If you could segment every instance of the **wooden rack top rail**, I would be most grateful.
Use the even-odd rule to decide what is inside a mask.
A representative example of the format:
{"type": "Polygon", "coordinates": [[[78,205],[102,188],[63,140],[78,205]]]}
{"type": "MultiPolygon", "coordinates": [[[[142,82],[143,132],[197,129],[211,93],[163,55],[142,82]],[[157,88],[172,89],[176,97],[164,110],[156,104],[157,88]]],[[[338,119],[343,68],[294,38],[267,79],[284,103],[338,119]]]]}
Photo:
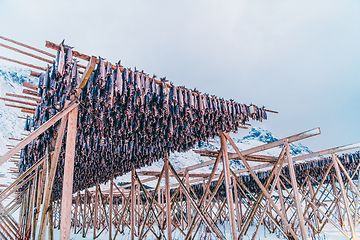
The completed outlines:
{"type": "MultiPolygon", "coordinates": [[[[79,52],[74,50],[72,50],[72,53],[74,57],[77,57],[86,61],[90,61],[91,57],[90,56],[79,52]]],[[[58,51],[60,51],[60,47],[58,44],[48,41],[46,41],[45,47],[58,51]]],[[[151,82],[152,81],[154,80],[156,83],[156,84],[160,85],[163,83],[159,80],[154,79],[156,78],[149,78],[151,82]]],[[[278,114],[278,112],[276,111],[265,109],[265,111],[278,114]]],[[[118,67],[114,65],[110,65],[113,70],[117,70],[118,67]]],[[[166,84],[168,88],[172,88],[174,85],[166,84]]],[[[120,71],[123,72],[124,72],[124,68],[122,67],[120,67],[120,71]]],[[[97,59],[95,64],[99,64],[99,59],[97,59]]],[[[195,92],[192,93],[196,96],[199,95],[195,92]]],[[[107,62],[105,62],[105,66],[107,67],[107,62]]],[[[225,101],[228,103],[232,104],[231,102],[225,101]]],[[[176,89],[177,87],[174,86],[176,89]]],[[[65,50],[66,52],[66,49],[65,50]]]]}

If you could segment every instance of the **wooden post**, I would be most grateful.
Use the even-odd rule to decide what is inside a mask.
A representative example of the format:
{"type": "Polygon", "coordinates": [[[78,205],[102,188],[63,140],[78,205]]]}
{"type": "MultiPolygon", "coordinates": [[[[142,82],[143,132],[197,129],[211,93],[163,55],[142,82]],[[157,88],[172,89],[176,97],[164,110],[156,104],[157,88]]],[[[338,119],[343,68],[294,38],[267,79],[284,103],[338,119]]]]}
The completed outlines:
{"type": "MultiPolygon", "coordinates": [[[[157,200],[160,206],[161,206],[161,188],[158,188],[158,199],[157,200]]],[[[162,221],[161,220],[161,216],[162,216],[160,213],[159,220],[160,224],[162,221]]]]}
{"type": "Polygon", "coordinates": [[[34,208],[35,198],[34,198],[36,190],[35,185],[35,180],[32,180],[30,187],[31,191],[31,200],[30,205],[29,216],[27,220],[25,232],[25,237],[30,239],[31,235],[31,225],[33,217],[33,210],[34,208]]]}
{"type": "Polygon", "coordinates": [[[94,211],[93,228],[93,239],[97,238],[96,237],[97,223],[97,218],[98,202],[98,183],[96,183],[96,187],[95,194],[93,200],[94,198],[94,211]]]}
{"type": "Polygon", "coordinates": [[[50,205],[48,207],[48,222],[49,222],[48,226],[48,230],[49,236],[48,235],[49,240],[53,240],[54,239],[53,228],[54,230],[53,216],[54,218],[53,209],[53,202],[51,198],[50,205]]]}
{"type": "MultiPolygon", "coordinates": [[[[191,217],[191,204],[190,200],[187,195],[186,198],[186,208],[188,223],[188,227],[192,226],[191,225],[192,220],[191,217]]],[[[185,174],[186,188],[188,192],[190,192],[189,175],[188,169],[187,171],[186,169],[185,174]]]]}
{"type": "Polygon", "coordinates": [[[289,172],[291,179],[292,186],[296,203],[297,214],[298,216],[300,227],[302,239],[305,240],[307,239],[307,235],[305,227],[304,219],[303,214],[301,203],[301,197],[298,191],[298,187],[295,172],[289,144],[287,139],[283,141],[286,148],[287,159],[288,163],[289,172]]]}
{"type": "Polygon", "coordinates": [[[282,188],[279,181],[277,181],[277,188],[280,201],[281,211],[287,221],[287,219],[286,208],[284,202],[284,198],[282,188]]]}
{"type": "Polygon", "coordinates": [[[86,220],[87,212],[87,206],[88,202],[87,193],[87,189],[85,189],[84,198],[84,202],[83,217],[83,226],[82,237],[85,238],[86,234],[87,218],[86,220]]]}
{"type": "Polygon", "coordinates": [[[164,162],[165,175],[166,195],[166,218],[168,238],[166,239],[171,240],[172,240],[172,236],[171,209],[170,189],[169,174],[169,159],[168,153],[165,153],[164,162]]]}
{"type": "MultiPolygon", "coordinates": [[[[338,218],[340,222],[341,227],[345,226],[344,225],[344,222],[342,218],[341,209],[340,204],[337,204],[336,207],[336,213],[338,214],[338,218]]],[[[335,177],[334,174],[331,174],[331,184],[333,192],[333,195],[336,196],[338,195],[338,191],[336,187],[335,181],[335,177]]]]}
{"type": "Polygon", "coordinates": [[[229,212],[229,217],[231,228],[232,238],[233,240],[237,240],[237,230],[235,216],[233,209],[234,205],[233,200],[232,188],[230,176],[231,176],[230,167],[228,156],[226,140],[226,137],[221,132],[220,137],[221,143],[221,147],[223,152],[222,156],[223,160],[223,166],[225,177],[225,187],[226,191],[227,201],[229,212]]]}
{"type": "MultiPolygon", "coordinates": [[[[359,218],[358,216],[359,212],[358,207],[359,209],[359,197],[360,196],[356,195],[355,204],[355,211],[354,226],[356,230],[357,223],[359,218]]],[[[358,170],[358,175],[357,190],[360,191],[360,170],[358,170]]]]}
{"type": "Polygon", "coordinates": [[[65,161],[63,181],[62,199],[61,214],[61,219],[60,240],[66,240],[70,239],[71,221],[72,192],[73,186],[74,161],[77,128],[78,106],[69,113],[68,118],[67,133],[66,146],[65,161]]]}
{"type": "Polygon", "coordinates": [[[131,240],[134,240],[135,238],[135,203],[136,199],[135,192],[135,169],[136,168],[132,167],[132,176],[131,181],[132,179],[131,188],[131,210],[130,214],[131,226],[131,240]]]}
{"type": "Polygon", "coordinates": [[[342,197],[344,201],[344,205],[347,215],[350,228],[352,237],[353,240],[357,240],[357,237],[355,228],[351,214],[350,209],[350,205],[348,200],[347,195],[345,191],[344,185],[341,174],[339,166],[338,167],[337,157],[334,153],[332,156],[335,169],[339,185],[341,192],[342,197]]]}
{"type": "Polygon", "coordinates": [[[241,219],[239,206],[238,193],[237,189],[236,180],[233,178],[232,178],[234,190],[236,211],[237,219],[237,225],[239,230],[241,227],[241,219]]]}
{"type": "Polygon", "coordinates": [[[180,208],[181,206],[180,210],[181,210],[180,214],[181,222],[182,230],[184,230],[184,225],[185,227],[184,223],[183,210],[183,198],[182,189],[180,189],[180,208]]]}
{"type": "MultiPolygon", "coordinates": [[[[320,226],[319,219],[320,221],[320,216],[318,210],[317,212],[316,208],[312,207],[314,212],[313,216],[314,216],[315,220],[315,224],[318,232],[320,226]]],[[[312,179],[308,178],[308,185],[311,197],[312,198],[313,198],[315,194],[313,186],[311,182],[311,180],[312,179]]]]}
{"type": "Polygon", "coordinates": [[[74,217],[74,233],[75,235],[77,231],[78,219],[78,214],[79,200],[80,192],[78,189],[77,193],[75,205],[74,215],[73,219],[74,217]]]}
{"type": "Polygon", "coordinates": [[[113,216],[112,218],[113,212],[113,176],[111,176],[110,183],[110,196],[109,213],[109,240],[112,240],[112,222],[113,216]]]}
{"type": "MultiPolygon", "coordinates": [[[[136,188],[136,193],[137,193],[136,197],[137,201],[136,200],[137,205],[136,203],[137,215],[136,213],[137,217],[137,221],[136,223],[138,227],[138,231],[140,231],[140,214],[141,210],[140,201],[140,186],[141,185],[137,184],[135,190],[136,188]]],[[[138,233],[139,235],[139,232],[138,233]]]]}

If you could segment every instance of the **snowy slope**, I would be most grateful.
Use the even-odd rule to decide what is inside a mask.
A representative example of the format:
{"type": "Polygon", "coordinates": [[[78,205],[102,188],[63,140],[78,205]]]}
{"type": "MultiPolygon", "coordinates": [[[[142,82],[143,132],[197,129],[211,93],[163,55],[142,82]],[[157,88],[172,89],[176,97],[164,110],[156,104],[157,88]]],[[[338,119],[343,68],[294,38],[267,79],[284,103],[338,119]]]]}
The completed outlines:
{"type": "MultiPolygon", "coordinates": [[[[20,109],[6,107],[4,101],[0,101],[0,154],[1,156],[7,152],[9,148],[5,145],[14,145],[18,142],[9,140],[9,137],[19,139],[23,137],[20,133],[25,133],[24,128],[25,123],[23,119],[18,118],[18,116],[25,116],[27,114],[21,113],[20,109]]],[[[5,97],[6,93],[12,93],[21,94],[22,90],[22,84],[24,81],[36,84],[37,79],[30,77],[30,70],[25,70],[21,68],[12,67],[0,66],[0,97],[5,97]]],[[[7,177],[1,179],[1,184],[8,184],[12,182],[11,175],[6,172],[9,167],[15,167],[14,163],[6,162],[0,168],[0,175],[7,177]]],[[[5,103],[10,104],[17,105],[9,102],[5,103]]]]}

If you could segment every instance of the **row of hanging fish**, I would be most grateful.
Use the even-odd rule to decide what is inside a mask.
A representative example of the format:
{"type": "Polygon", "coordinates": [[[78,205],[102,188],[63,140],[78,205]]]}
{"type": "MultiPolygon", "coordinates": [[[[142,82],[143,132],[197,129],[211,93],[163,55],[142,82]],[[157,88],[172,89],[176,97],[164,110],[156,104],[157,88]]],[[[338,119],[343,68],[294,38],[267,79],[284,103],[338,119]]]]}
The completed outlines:
{"type": "MultiPolygon", "coordinates": [[[[307,177],[311,176],[313,185],[317,185],[323,178],[328,168],[333,160],[330,156],[329,158],[323,158],[319,160],[301,163],[294,165],[295,172],[297,181],[299,186],[304,182],[307,177]]],[[[346,169],[347,173],[351,176],[355,173],[353,179],[355,180],[359,178],[358,166],[360,163],[360,152],[358,151],[354,153],[344,154],[338,156],[340,161],[346,169]]],[[[260,192],[261,190],[251,175],[240,175],[239,178],[243,184],[240,184],[242,191],[237,191],[241,195],[246,194],[246,195],[260,192]]],[[[271,169],[267,171],[260,171],[256,172],[256,174],[262,184],[266,182],[271,173],[271,169]]],[[[198,183],[200,184],[193,185],[192,188],[200,200],[204,193],[204,187],[202,183],[198,183]]],[[[214,197],[226,198],[226,194],[225,181],[217,189],[218,189],[214,197]]],[[[332,182],[331,175],[334,175],[336,180],[336,175],[334,167],[332,167],[324,182],[326,185],[330,180],[332,182]]],[[[281,174],[290,180],[289,170],[286,165],[282,170],[281,174]]],[[[216,188],[217,181],[213,181],[210,185],[210,190],[213,192],[216,188]]],[[[292,188],[292,186],[285,180],[281,177],[282,180],[286,188],[292,188]]],[[[343,181],[346,181],[346,176],[342,174],[343,181]]]]}
{"type": "MultiPolygon", "coordinates": [[[[261,121],[268,118],[264,107],[260,108],[237,103],[233,100],[227,101],[183,87],[175,87],[172,83],[168,84],[165,78],[157,82],[147,74],[139,71],[124,68],[118,63],[116,68],[99,57],[99,64],[91,75],[80,96],[77,131],[74,182],[74,191],[81,190],[109,180],[111,175],[118,176],[131,171],[132,167],[141,168],[164,157],[165,152],[181,152],[189,150],[201,141],[205,141],[219,134],[219,131],[236,132],[239,125],[244,124],[250,118],[261,121]]],[[[57,60],[52,67],[48,67],[46,72],[39,77],[39,93],[42,102],[37,106],[33,119],[28,119],[26,123],[26,130],[36,129],[64,108],[66,99],[78,92],[81,82],[77,61],[72,58],[72,48],[62,45],[57,60]],[[66,55],[63,48],[67,48],[66,55]]],[[[21,154],[20,172],[24,171],[45,154],[46,144],[51,144],[59,125],[54,125],[37,139],[24,148],[21,154]]],[[[59,162],[54,188],[54,198],[60,197],[64,157],[62,152],[59,162]]]]}
{"type": "MultiPolygon", "coordinates": [[[[333,161],[331,157],[313,161],[305,162],[294,165],[294,168],[298,184],[302,184],[309,175],[318,182],[322,180],[326,172],[332,161],[333,161]]],[[[338,157],[340,161],[343,165],[349,174],[352,175],[357,168],[360,163],[360,152],[359,151],[352,153],[339,155],[338,157]]],[[[251,192],[257,192],[261,190],[251,175],[242,175],[238,177],[244,183],[251,192]]],[[[257,172],[257,176],[263,184],[270,174],[270,169],[269,171],[257,172]]],[[[290,180],[289,170],[287,166],[282,169],[282,175],[286,177],[290,180]]],[[[326,183],[331,180],[331,175],[336,174],[334,166],[330,171],[325,182],[326,183]]],[[[291,188],[287,181],[283,181],[283,182],[287,188],[291,188]]],[[[358,179],[358,175],[357,173],[353,179],[358,179]]],[[[342,176],[344,181],[346,176],[342,176]]],[[[313,184],[316,185],[316,183],[313,184]]]]}

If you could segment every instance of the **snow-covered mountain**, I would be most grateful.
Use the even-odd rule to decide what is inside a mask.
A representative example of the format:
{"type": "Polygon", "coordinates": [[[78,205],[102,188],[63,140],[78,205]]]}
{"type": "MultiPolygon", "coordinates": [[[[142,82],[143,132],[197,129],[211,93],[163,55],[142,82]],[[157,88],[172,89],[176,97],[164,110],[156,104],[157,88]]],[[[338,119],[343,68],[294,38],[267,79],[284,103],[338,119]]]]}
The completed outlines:
{"type": "MultiPolygon", "coordinates": [[[[8,150],[6,145],[13,145],[17,143],[9,140],[9,137],[16,138],[21,138],[22,136],[24,125],[24,121],[17,116],[26,116],[17,109],[6,107],[2,100],[0,103],[0,120],[2,124],[0,126],[0,155],[2,155],[8,150]]],[[[19,68],[11,67],[6,67],[0,66],[0,97],[4,97],[7,92],[20,94],[22,91],[22,82],[25,81],[36,84],[37,80],[36,78],[30,77],[30,71],[19,68]]],[[[243,150],[278,140],[270,131],[258,127],[256,128],[251,128],[248,134],[241,138],[232,138],[241,151],[243,150]]],[[[182,168],[206,161],[210,161],[208,157],[203,157],[191,150],[191,151],[180,153],[175,152],[170,154],[170,161],[175,168],[178,169],[182,168]]],[[[216,150],[220,149],[220,139],[216,137],[213,141],[203,142],[195,149],[204,150],[216,150]]],[[[312,152],[308,148],[299,143],[291,143],[290,145],[293,156],[312,152]]],[[[150,166],[142,168],[141,170],[154,171],[161,171],[164,162],[160,161],[154,163],[150,166]]],[[[281,148],[279,147],[260,153],[266,155],[275,156],[279,155],[281,148]]],[[[14,165],[11,163],[7,163],[0,167],[0,172],[6,175],[7,179],[11,177],[6,173],[8,168],[14,165]]],[[[231,163],[232,169],[237,170],[243,168],[242,162],[234,159],[231,163]]],[[[117,181],[122,182],[120,181],[128,182],[130,179],[129,173],[123,176],[118,177],[117,181]]],[[[198,172],[210,171],[210,166],[208,169],[204,168],[197,171],[198,172]]],[[[229,143],[228,145],[228,150],[234,152],[229,143]]]]}

